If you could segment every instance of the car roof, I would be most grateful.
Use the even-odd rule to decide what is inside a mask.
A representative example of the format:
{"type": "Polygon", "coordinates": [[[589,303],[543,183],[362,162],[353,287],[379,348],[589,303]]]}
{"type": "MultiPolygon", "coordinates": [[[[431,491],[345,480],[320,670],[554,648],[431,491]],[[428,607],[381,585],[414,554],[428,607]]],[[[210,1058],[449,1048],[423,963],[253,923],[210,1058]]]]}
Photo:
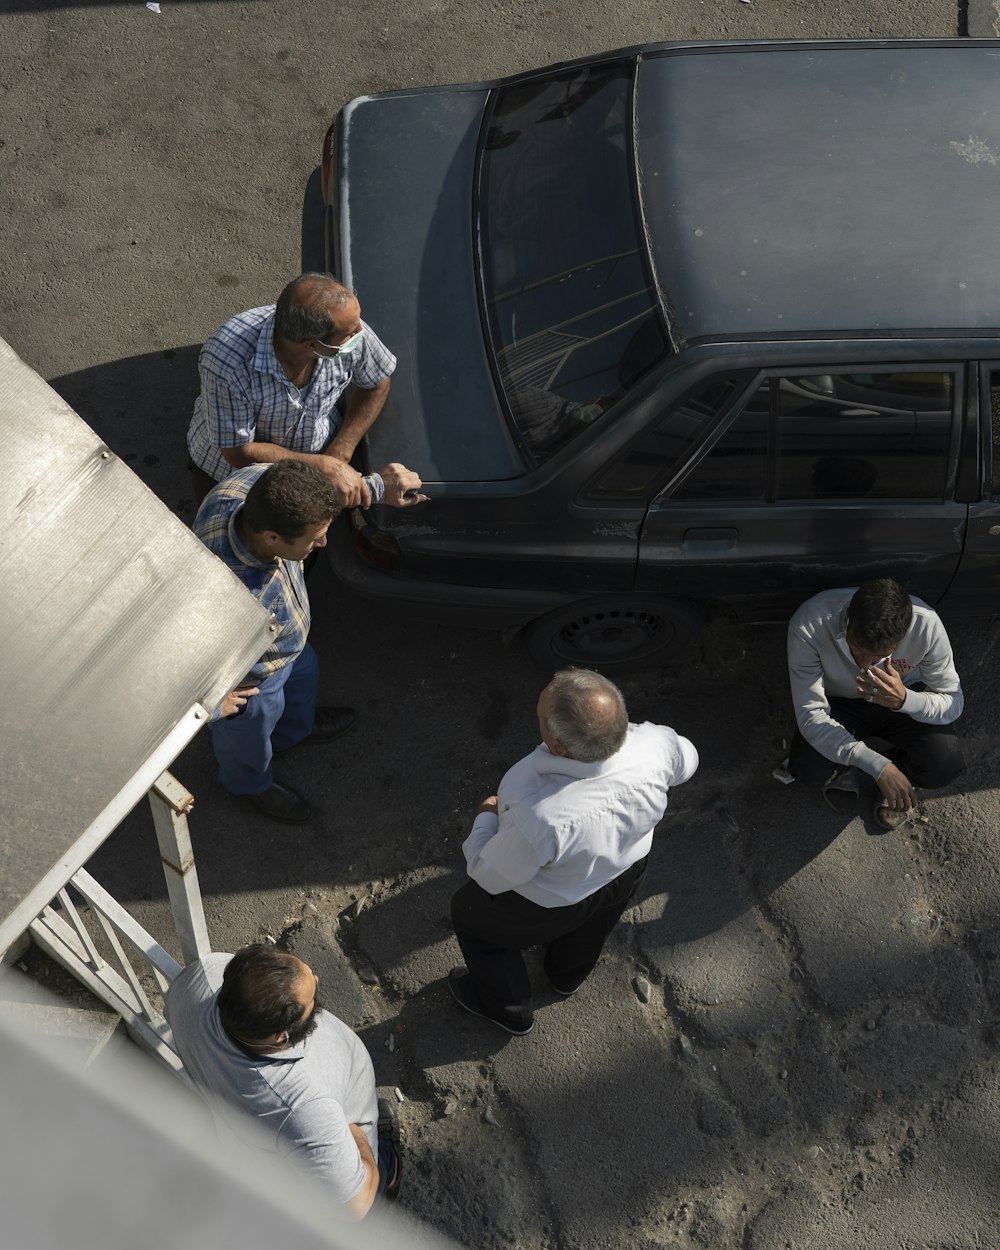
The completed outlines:
{"type": "Polygon", "coordinates": [[[678,348],[696,339],[980,329],[1000,325],[1000,253],[995,235],[1000,214],[1000,41],[801,43],[666,47],[639,54],[635,122],[641,206],[655,275],[674,344],[678,348]]]}

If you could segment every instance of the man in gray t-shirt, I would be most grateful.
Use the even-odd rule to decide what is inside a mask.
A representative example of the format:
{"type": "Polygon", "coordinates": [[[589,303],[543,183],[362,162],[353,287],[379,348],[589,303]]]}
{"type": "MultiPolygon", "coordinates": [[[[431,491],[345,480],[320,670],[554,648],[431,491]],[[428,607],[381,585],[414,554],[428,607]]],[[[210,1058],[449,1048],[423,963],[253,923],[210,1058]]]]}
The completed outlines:
{"type": "Polygon", "coordinates": [[[378,1106],[373,1065],[364,1045],[350,1028],[316,1002],[318,978],[304,962],[272,945],[256,944],[233,955],[215,953],[184,968],[167,993],[164,1010],[185,1068],[197,1087],[207,1096],[220,1122],[243,1141],[288,1158],[329,1185],[335,1201],[359,1219],[370,1209],[377,1192],[394,1199],[400,1175],[398,1151],[389,1139],[378,1137],[378,1106]]]}

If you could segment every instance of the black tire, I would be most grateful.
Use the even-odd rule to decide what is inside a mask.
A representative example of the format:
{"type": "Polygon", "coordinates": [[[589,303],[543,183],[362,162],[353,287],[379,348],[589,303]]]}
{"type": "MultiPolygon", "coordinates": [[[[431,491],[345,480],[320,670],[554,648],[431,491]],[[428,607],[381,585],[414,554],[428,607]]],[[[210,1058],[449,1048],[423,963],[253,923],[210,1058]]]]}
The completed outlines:
{"type": "Polygon", "coordinates": [[[573,666],[594,669],[611,676],[665,664],[682,657],[699,634],[704,618],[695,606],[662,598],[624,595],[580,601],[552,611],[530,623],[522,632],[522,639],[530,657],[549,672],[573,666]]]}
{"type": "Polygon", "coordinates": [[[325,207],[321,183],[321,167],[316,167],[308,179],[303,197],[301,219],[301,247],[300,251],[302,272],[326,272],[325,237],[325,207]]]}

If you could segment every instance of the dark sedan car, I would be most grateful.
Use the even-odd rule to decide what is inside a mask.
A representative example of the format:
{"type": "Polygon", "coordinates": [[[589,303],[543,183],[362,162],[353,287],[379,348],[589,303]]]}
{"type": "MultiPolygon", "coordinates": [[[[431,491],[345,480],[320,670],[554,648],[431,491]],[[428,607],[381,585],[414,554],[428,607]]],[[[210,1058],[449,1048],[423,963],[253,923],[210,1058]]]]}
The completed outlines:
{"type": "Polygon", "coordinates": [[[331,550],[336,572],[359,591],[497,627],[521,626],[530,651],[546,664],[580,663],[615,671],[670,659],[712,611],[749,621],[781,620],[814,591],[888,574],[946,612],[996,611],[1000,605],[1000,340],[1000,255],[993,232],[1000,217],[1000,43],[965,40],[656,45],[557,66],[492,83],[396,92],[352,100],[329,131],[324,172],[328,264],[361,295],[364,314],[400,358],[388,405],[367,440],[369,461],[401,460],[421,472],[432,500],[417,510],[358,513],[331,550]]]}

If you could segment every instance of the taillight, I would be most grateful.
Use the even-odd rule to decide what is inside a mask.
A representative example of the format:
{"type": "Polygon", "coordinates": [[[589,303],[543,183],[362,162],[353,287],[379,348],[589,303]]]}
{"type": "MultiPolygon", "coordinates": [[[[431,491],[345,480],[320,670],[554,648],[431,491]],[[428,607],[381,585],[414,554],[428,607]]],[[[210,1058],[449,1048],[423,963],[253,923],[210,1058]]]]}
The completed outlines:
{"type": "Polygon", "coordinates": [[[322,148],[322,158],[321,162],[322,172],[322,189],[324,201],[328,203],[328,193],[331,164],[334,158],[334,149],[336,141],[336,133],[337,125],[335,120],[331,125],[325,135],[322,148]]]}
{"type": "Polygon", "coordinates": [[[388,533],[377,528],[368,522],[360,509],[353,509],[350,513],[351,532],[355,548],[360,557],[371,566],[382,571],[399,572],[401,565],[401,550],[397,541],[388,533]]]}

